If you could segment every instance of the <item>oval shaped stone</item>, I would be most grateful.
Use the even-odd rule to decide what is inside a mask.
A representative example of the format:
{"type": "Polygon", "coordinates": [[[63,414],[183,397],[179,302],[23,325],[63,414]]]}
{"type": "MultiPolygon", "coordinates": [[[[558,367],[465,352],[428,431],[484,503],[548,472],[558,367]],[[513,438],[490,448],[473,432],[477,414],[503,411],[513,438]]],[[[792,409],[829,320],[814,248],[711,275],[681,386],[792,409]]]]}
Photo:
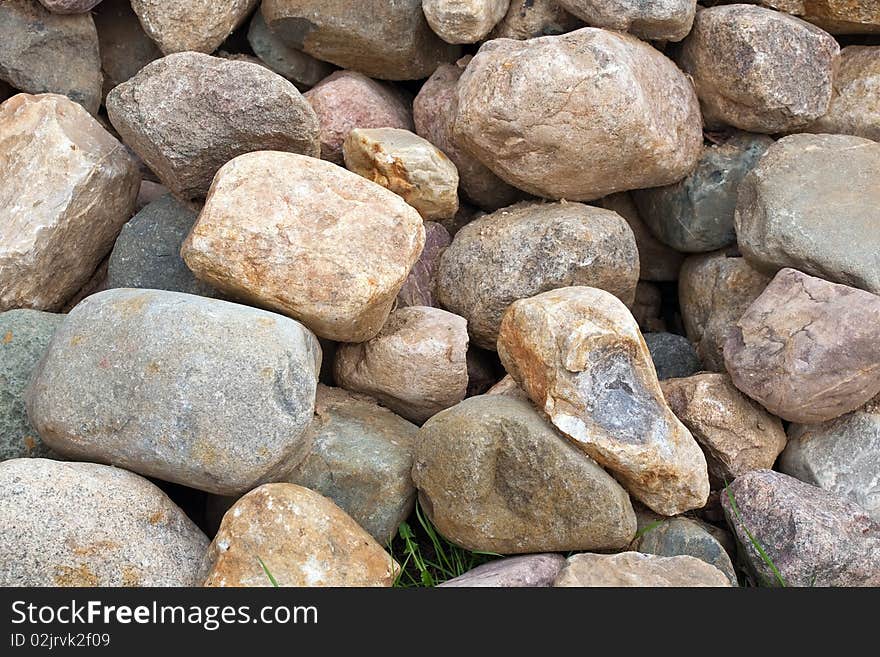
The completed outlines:
{"type": "Polygon", "coordinates": [[[186,51],[212,53],[247,18],[259,0],[177,0],[170,2],[163,0],[131,0],[131,4],[146,32],[159,46],[166,55],[186,51]]]}

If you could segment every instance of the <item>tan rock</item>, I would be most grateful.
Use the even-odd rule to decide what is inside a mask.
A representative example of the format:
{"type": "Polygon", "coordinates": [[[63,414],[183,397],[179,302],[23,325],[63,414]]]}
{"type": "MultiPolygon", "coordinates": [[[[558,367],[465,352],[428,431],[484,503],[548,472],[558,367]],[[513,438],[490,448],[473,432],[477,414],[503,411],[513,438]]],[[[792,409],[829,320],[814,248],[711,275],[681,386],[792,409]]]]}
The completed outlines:
{"type": "Polygon", "coordinates": [[[248,17],[256,5],[258,0],[177,0],[171,3],[164,0],[131,0],[132,8],[138,16],[143,27],[150,38],[157,43],[164,54],[168,54],[186,51],[195,51],[210,54],[248,17]]]}
{"type": "Polygon", "coordinates": [[[504,16],[509,8],[510,0],[422,0],[422,9],[432,30],[448,43],[455,44],[466,44],[475,43],[483,39],[504,16]]]}
{"type": "Polygon", "coordinates": [[[523,400],[527,401],[531,404],[531,399],[510,375],[506,375],[488,390],[486,391],[485,395],[501,395],[523,400]]]}
{"type": "Polygon", "coordinates": [[[87,282],[102,260],[110,251],[119,232],[133,212],[140,181],[137,165],[125,148],[79,105],[63,96],[51,94],[31,95],[19,94],[0,105],[0,310],[15,308],[57,310],[87,282]]]}
{"type": "Polygon", "coordinates": [[[235,503],[224,516],[219,529],[205,556],[206,586],[272,586],[267,569],[279,586],[308,587],[320,586],[367,587],[386,587],[392,585],[398,566],[373,538],[330,500],[313,491],[294,484],[264,484],[248,493],[235,503]]]}
{"type": "Polygon", "coordinates": [[[511,0],[506,14],[489,35],[490,39],[500,38],[525,39],[565,33],[583,27],[583,22],[562,9],[555,0],[511,0]]]}
{"type": "Polygon", "coordinates": [[[554,0],[563,8],[593,26],[614,30],[626,31],[646,40],[679,41],[686,37],[691,30],[696,10],[696,0],[651,0],[647,3],[643,0],[554,0]]]}
{"type": "Polygon", "coordinates": [[[445,154],[426,140],[406,130],[391,128],[355,129],[350,132],[343,145],[344,160],[348,169],[396,193],[412,206],[428,221],[453,218],[458,210],[458,173],[456,167],[445,154]]]}
{"type": "Polygon", "coordinates": [[[880,33],[880,6],[873,0],[758,0],[759,3],[771,8],[786,12],[815,23],[834,34],[880,33]]]}
{"type": "Polygon", "coordinates": [[[616,297],[595,288],[571,287],[558,289],[513,303],[503,317],[498,342],[498,353],[505,368],[555,426],[574,440],[583,450],[612,472],[630,493],[658,513],[673,515],[704,506],[710,490],[705,457],[694,439],[665,403],[648,350],[631,314],[616,297]]]}
{"type": "Polygon", "coordinates": [[[685,555],[665,557],[635,552],[625,552],[613,555],[583,553],[571,556],[553,585],[559,587],[730,587],[731,583],[721,570],[697,558],[685,555]]]}
{"type": "Polygon", "coordinates": [[[486,42],[468,66],[459,83],[457,114],[453,130],[457,140],[503,180],[534,195],[555,199],[592,200],[619,191],[675,183],[694,169],[702,150],[702,132],[698,102],[691,82],[670,60],[646,43],[626,34],[586,27],[567,34],[520,41],[501,39],[486,42]]]}

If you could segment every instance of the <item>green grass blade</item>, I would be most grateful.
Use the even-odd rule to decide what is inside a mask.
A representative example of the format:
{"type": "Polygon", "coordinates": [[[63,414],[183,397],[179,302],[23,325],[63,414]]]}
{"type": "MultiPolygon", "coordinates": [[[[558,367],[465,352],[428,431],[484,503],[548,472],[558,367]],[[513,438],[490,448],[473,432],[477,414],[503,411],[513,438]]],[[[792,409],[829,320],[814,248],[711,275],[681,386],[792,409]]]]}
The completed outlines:
{"type": "Polygon", "coordinates": [[[266,575],[273,587],[279,588],[278,583],[261,558],[257,555],[257,559],[266,575]]]}

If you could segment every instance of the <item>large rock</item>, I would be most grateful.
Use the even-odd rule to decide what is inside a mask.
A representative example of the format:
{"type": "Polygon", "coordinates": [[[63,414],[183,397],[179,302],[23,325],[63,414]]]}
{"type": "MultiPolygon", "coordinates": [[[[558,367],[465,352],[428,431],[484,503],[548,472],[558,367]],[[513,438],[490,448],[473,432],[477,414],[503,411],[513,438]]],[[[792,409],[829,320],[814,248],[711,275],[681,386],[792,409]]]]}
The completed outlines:
{"type": "Polygon", "coordinates": [[[873,521],[863,509],[851,501],[778,472],[764,470],[752,472],[738,478],[722,496],[722,503],[728,522],[736,534],[740,554],[745,560],[756,583],[767,586],[825,587],[834,586],[880,586],[880,524],[873,521]],[[766,558],[755,547],[753,539],[761,546],[766,558]]]}
{"type": "Polygon", "coordinates": [[[257,4],[258,0],[178,0],[171,2],[164,0],[131,0],[132,9],[136,12],[145,31],[159,46],[165,55],[186,51],[212,53],[246,19],[257,4]]]}
{"type": "Polygon", "coordinates": [[[28,416],[46,443],[54,450],[71,458],[114,464],[146,475],[221,494],[240,494],[281,473],[306,455],[310,447],[303,433],[312,418],[321,351],[316,338],[296,322],[279,315],[218,300],[165,291],[118,289],[90,296],[73,309],[55,335],[46,354],[35,371],[27,395],[28,416]]]}
{"type": "Polygon", "coordinates": [[[45,459],[15,459],[0,463],[0,523],[6,530],[0,546],[0,586],[139,587],[175,586],[189,587],[198,585],[200,563],[209,540],[162,491],[146,479],[124,470],[91,463],[68,463],[45,459]]]}
{"type": "Polygon", "coordinates": [[[341,389],[318,385],[315,406],[315,416],[308,428],[306,437],[313,446],[307,457],[284,476],[283,480],[311,489],[331,499],[383,546],[395,536],[399,525],[411,514],[415,499],[415,488],[411,478],[413,441],[418,427],[382,407],[372,398],[351,393],[341,389]]]}
{"type": "Polygon", "coordinates": [[[872,33],[880,32],[880,6],[875,1],[841,0],[756,0],[761,4],[774,9],[787,12],[820,25],[833,34],[849,34],[872,33]]]}
{"type": "Polygon", "coordinates": [[[246,62],[226,60],[192,52],[167,56],[148,65],[135,77],[112,90],[106,101],[110,120],[128,145],[138,154],[172,192],[186,199],[205,196],[218,169],[236,156],[253,151],[272,150],[298,153],[317,157],[319,153],[319,126],[316,114],[295,87],[285,79],[261,66],[246,62]]]}
{"type": "Polygon", "coordinates": [[[454,133],[457,140],[506,182],[534,195],[554,199],[593,200],[614,192],[674,183],[690,173],[700,159],[702,134],[698,102],[691,82],[669,59],[647,44],[629,35],[593,28],[586,28],[566,34],[520,41],[500,39],[485,43],[460,79],[454,133]]]}
{"type": "Polygon", "coordinates": [[[422,0],[422,9],[432,30],[448,43],[455,44],[468,44],[475,43],[483,39],[505,15],[510,5],[510,0],[422,0]]]}
{"type": "Polygon", "coordinates": [[[279,311],[300,320],[320,336],[334,340],[358,342],[372,338],[379,332],[409,271],[421,253],[425,234],[421,216],[394,193],[328,162],[291,153],[257,152],[237,157],[219,170],[201,215],[182,248],[181,255],[197,276],[221,291],[279,311]]]}
{"type": "Polygon", "coordinates": [[[362,0],[354,4],[348,0],[264,0],[260,8],[267,23],[286,43],[319,59],[381,79],[396,80],[421,79],[427,77],[441,64],[456,60],[460,48],[444,43],[429,27],[422,9],[422,0],[362,0]]]}
{"type": "Polygon", "coordinates": [[[699,97],[705,123],[710,127],[729,125],[748,131],[773,134],[802,127],[826,113],[831,98],[833,66],[840,49],[835,39],[819,28],[791,16],[752,5],[736,4],[708,8],[698,12],[692,31],[683,44],[679,62],[684,71],[692,76],[699,97]]]}
{"type": "Polygon", "coordinates": [[[800,480],[850,499],[866,510],[875,521],[880,522],[880,418],[880,398],[876,398],[863,407],[839,418],[820,424],[794,424],[789,427],[789,442],[780,459],[779,470],[800,480]]]}
{"type": "Polygon", "coordinates": [[[366,342],[339,345],[334,364],[334,374],[337,384],[351,391],[364,393],[374,397],[386,406],[407,419],[420,424],[438,412],[454,405],[464,399],[468,384],[466,356],[468,341],[466,321],[461,317],[437,308],[414,306],[397,309],[391,313],[378,335],[366,342]]]}
{"type": "Polygon", "coordinates": [[[525,39],[565,33],[583,26],[581,21],[564,10],[557,4],[556,0],[511,0],[506,14],[489,35],[490,39],[500,38],[525,39]]]}
{"type": "Polygon", "coordinates": [[[90,14],[66,15],[51,13],[35,0],[4,0],[0,5],[0,78],[21,91],[36,94],[47,92],[66,95],[96,116],[101,103],[102,89],[101,60],[99,54],[99,43],[94,21],[90,14]]]}
{"type": "Polygon", "coordinates": [[[438,306],[435,296],[435,280],[442,254],[451,242],[451,236],[441,223],[426,221],[424,225],[425,231],[425,243],[422,253],[410,272],[397,297],[397,307],[416,306],[438,306]]]}
{"type": "Polygon", "coordinates": [[[677,556],[660,556],[635,552],[624,552],[612,555],[583,553],[571,556],[554,583],[555,587],[727,587],[732,586],[726,574],[715,567],[695,557],[683,555],[677,556]]]}
{"type": "Polygon", "coordinates": [[[806,275],[793,269],[782,269],[742,317],[728,337],[724,349],[725,365],[737,387],[776,415],[792,422],[808,423],[825,421],[855,410],[880,393],[880,296],[806,275]]]}
{"type": "Polygon", "coordinates": [[[330,500],[311,490],[292,484],[276,483],[263,485],[242,497],[226,514],[204,560],[206,575],[204,586],[273,586],[269,573],[281,587],[345,586],[349,587],[392,586],[398,566],[376,541],[330,500]]]}
{"type": "Polygon", "coordinates": [[[685,38],[691,30],[696,10],[696,0],[651,0],[647,3],[643,0],[553,0],[559,5],[592,26],[614,30],[627,31],[644,40],[679,41],[685,38]]]}
{"type": "Polygon", "coordinates": [[[256,55],[271,69],[294,83],[299,89],[304,90],[315,85],[333,71],[332,65],[314,58],[307,54],[288,45],[266,25],[262,12],[256,11],[251,20],[247,35],[248,42],[256,55]]]}
{"type": "Polygon", "coordinates": [[[104,0],[99,11],[95,12],[94,17],[100,48],[101,63],[104,76],[103,91],[105,96],[114,87],[126,81],[138,73],[141,68],[162,56],[162,52],[155,43],[144,31],[128,0],[104,0]]]}
{"type": "Polygon", "coordinates": [[[550,426],[527,401],[500,395],[474,396],[429,420],[416,436],[413,478],[419,490],[420,504],[441,535],[468,549],[508,554],[553,551],[625,548],[636,532],[636,521],[629,498],[621,486],[591,459],[550,426]]]}
{"type": "Polygon", "coordinates": [[[86,283],[112,246],[122,226],[132,214],[140,182],[137,165],[122,145],[80,106],[63,96],[48,94],[34,96],[19,94],[0,105],[0,310],[24,307],[46,310],[57,310],[86,283]]]}
{"type": "Polygon", "coordinates": [[[643,335],[659,380],[690,376],[701,370],[702,366],[692,343],[685,336],[663,332],[654,332],[643,335]]]}
{"type": "Polygon", "coordinates": [[[460,230],[441,257],[437,278],[436,291],[440,304],[467,319],[469,332],[478,346],[495,350],[503,312],[515,301],[557,288],[578,285],[597,287],[612,293],[629,306],[633,303],[639,275],[639,256],[633,234],[625,220],[614,212],[577,203],[521,203],[474,220],[460,230]]]}
{"type": "Polygon", "coordinates": [[[459,576],[438,585],[440,587],[471,587],[494,588],[529,587],[550,587],[566,562],[564,556],[557,554],[532,554],[498,559],[481,565],[459,576]]]}
{"type": "Polygon", "coordinates": [[[853,136],[798,134],[783,138],[769,149],[756,168],[747,175],[741,184],[736,214],[736,228],[739,247],[743,255],[756,266],[772,274],[784,267],[793,267],[806,273],[880,294],[880,184],[880,143],[853,136]]]}
{"type": "Polygon", "coordinates": [[[0,313],[0,461],[23,457],[53,457],[52,453],[43,443],[27,417],[24,397],[24,393],[33,370],[45,351],[55,331],[65,317],[63,315],[23,309],[0,313]]]}
{"type": "Polygon", "coordinates": [[[665,403],[648,350],[634,320],[622,302],[607,292],[590,287],[571,287],[555,290],[513,303],[503,317],[498,342],[498,353],[505,368],[554,425],[617,477],[632,495],[660,514],[673,515],[704,506],[709,493],[706,459],[691,435],[665,403]]]}

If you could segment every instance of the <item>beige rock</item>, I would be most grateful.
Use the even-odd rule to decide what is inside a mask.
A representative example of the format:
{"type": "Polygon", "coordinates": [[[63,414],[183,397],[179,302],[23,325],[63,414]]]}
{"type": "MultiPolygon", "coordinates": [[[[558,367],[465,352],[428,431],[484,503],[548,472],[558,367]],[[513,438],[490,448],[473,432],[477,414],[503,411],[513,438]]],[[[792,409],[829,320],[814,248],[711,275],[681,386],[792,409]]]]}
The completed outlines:
{"type": "Polygon", "coordinates": [[[137,165],[125,148],[79,105],[63,96],[51,94],[31,95],[19,94],[0,105],[0,310],[15,308],[57,310],[87,282],[103,258],[109,253],[120,230],[133,212],[140,181],[137,165]]]}
{"type": "Polygon", "coordinates": [[[458,173],[456,167],[445,154],[426,140],[408,131],[394,128],[356,129],[350,132],[343,145],[345,164],[348,169],[396,193],[412,206],[428,221],[453,218],[458,210],[458,173]]]}
{"type": "Polygon", "coordinates": [[[739,391],[726,374],[701,373],[688,377],[661,381],[661,388],[671,409],[690,431],[702,448],[706,457],[713,490],[722,488],[739,476],[753,470],[770,469],[786,445],[787,439],[781,421],[739,391]]]}
{"type": "Polygon", "coordinates": [[[248,17],[256,5],[258,0],[178,0],[171,2],[164,0],[131,0],[132,8],[138,16],[145,31],[159,46],[163,53],[168,54],[186,51],[195,51],[210,54],[248,17]]]}
{"type": "Polygon", "coordinates": [[[457,315],[435,308],[412,306],[393,311],[379,333],[371,340],[358,344],[343,344],[338,347],[334,364],[334,374],[337,384],[345,389],[370,395],[403,417],[420,424],[438,412],[454,405],[464,399],[468,383],[466,356],[468,341],[466,321],[457,315]]]}
{"type": "Polygon", "coordinates": [[[572,556],[555,581],[554,586],[559,587],[730,587],[731,583],[721,570],[697,558],[685,555],[664,557],[636,552],[624,552],[613,555],[583,553],[572,556]]]}
{"type": "Polygon", "coordinates": [[[833,34],[852,34],[880,32],[880,5],[874,0],[757,0],[762,4],[768,7],[789,13],[820,25],[833,34]]]}
{"type": "Polygon", "coordinates": [[[205,556],[204,569],[207,573],[204,585],[212,587],[273,586],[265,570],[270,572],[279,586],[310,587],[318,586],[371,587],[391,586],[399,567],[372,537],[330,500],[313,491],[294,484],[279,483],[260,486],[237,501],[224,516],[219,529],[205,556]]]}
{"type": "Polygon", "coordinates": [[[702,151],[702,133],[698,102],[691,82],[669,59],[647,44],[629,35],[593,28],[586,28],[566,34],[519,41],[500,39],[485,43],[468,66],[458,85],[458,112],[453,129],[456,139],[503,180],[534,195],[555,199],[591,200],[619,191],[669,184],[679,181],[695,167],[702,151]]]}
{"type": "Polygon", "coordinates": [[[432,30],[448,43],[455,44],[465,44],[476,43],[485,37],[505,15],[510,5],[510,0],[422,0],[422,9],[432,30]]]}
{"type": "Polygon", "coordinates": [[[498,342],[498,353],[505,368],[555,426],[574,440],[583,450],[612,472],[630,493],[658,513],[673,515],[704,506],[710,490],[705,457],[694,439],[665,403],[648,350],[631,314],[617,298],[599,289],[584,287],[559,288],[512,304],[503,317],[498,342]]]}
{"type": "Polygon", "coordinates": [[[581,21],[564,10],[557,4],[556,0],[511,0],[506,14],[489,35],[490,39],[501,38],[526,39],[569,32],[584,26],[581,21]]]}
{"type": "Polygon", "coordinates": [[[422,250],[425,235],[421,217],[399,197],[383,188],[328,162],[295,154],[264,151],[238,156],[219,170],[198,221],[181,249],[181,255],[195,275],[221,291],[297,318],[321,337],[343,341],[364,341],[376,335],[386,320],[399,290],[422,250]]]}
{"type": "Polygon", "coordinates": [[[696,11],[696,0],[651,0],[647,2],[643,0],[554,0],[562,7],[592,26],[629,32],[645,40],[680,41],[687,36],[691,29],[696,11]]]}

